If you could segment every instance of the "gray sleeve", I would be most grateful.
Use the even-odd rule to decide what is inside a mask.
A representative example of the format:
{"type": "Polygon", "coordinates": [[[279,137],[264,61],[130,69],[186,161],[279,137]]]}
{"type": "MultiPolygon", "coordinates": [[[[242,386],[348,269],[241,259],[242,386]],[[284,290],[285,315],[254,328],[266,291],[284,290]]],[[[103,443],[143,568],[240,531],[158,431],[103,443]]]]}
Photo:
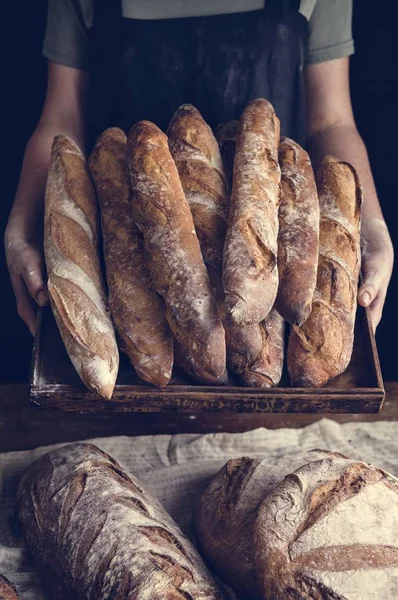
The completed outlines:
{"type": "Polygon", "coordinates": [[[78,69],[83,70],[88,68],[89,51],[88,47],[89,41],[89,30],[92,24],[93,4],[93,0],[48,0],[48,6],[47,21],[43,49],[43,53],[45,57],[55,62],[78,69]]]}
{"type": "Polygon", "coordinates": [[[328,61],[350,55],[354,53],[354,43],[352,37],[352,16],[353,4],[352,0],[317,0],[315,7],[309,22],[309,35],[307,51],[306,64],[310,64],[328,61]]]}

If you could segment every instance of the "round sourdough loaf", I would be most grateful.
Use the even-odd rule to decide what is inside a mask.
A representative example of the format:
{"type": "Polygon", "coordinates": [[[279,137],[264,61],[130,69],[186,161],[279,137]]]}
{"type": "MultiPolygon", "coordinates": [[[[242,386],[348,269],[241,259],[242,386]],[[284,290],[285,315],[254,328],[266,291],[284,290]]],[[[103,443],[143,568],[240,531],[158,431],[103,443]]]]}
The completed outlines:
{"type": "Polygon", "coordinates": [[[368,600],[375,599],[392,600],[398,598],[398,480],[384,471],[357,461],[328,458],[305,465],[290,475],[265,498],[258,511],[254,529],[254,539],[257,579],[262,600],[368,600]]]}
{"type": "Polygon", "coordinates": [[[325,450],[315,450],[286,455],[277,461],[266,458],[250,458],[246,457],[230,460],[218,473],[201,496],[195,511],[195,527],[197,537],[203,552],[226,583],[249,598],[258,599],[260,596],[256,580],[254,560],[253,528],[258,509],[263,500],[282,480],[284,476],[307,463],[327,457],[338,457],[342,456],[325,450]]]}

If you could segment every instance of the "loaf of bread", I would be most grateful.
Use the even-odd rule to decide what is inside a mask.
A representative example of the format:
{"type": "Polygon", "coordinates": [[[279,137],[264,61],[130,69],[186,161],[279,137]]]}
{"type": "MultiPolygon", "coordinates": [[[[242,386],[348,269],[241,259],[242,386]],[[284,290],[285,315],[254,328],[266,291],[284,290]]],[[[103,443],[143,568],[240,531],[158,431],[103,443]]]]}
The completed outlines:
{"type": "Polygon", "coordinates": [[[242,114],[239,125],[233,172],[233,185],[227,234],[224,252],[223,277],[226,305],[234,321],[240,324],[259,323],[265,319],[273,307],[276,298],[278,286],[277,256],[278,210],[280,195],[280,170],[278,162],[279,130],[279,121],[270,103],[262,98],[249,103],[242,114]]]}
{"type": "Polygon", "coordinates": [[[204,381],[224,378],[226,365],[225,333],[219,317],[208,274],[202,256],[189,205],[183,191],[177,169],[169,150],[167,136],[151,122],[141,121],[134,126],[128,135],[128,155],[131,184],[131,208],[134,220],[143,235],[147,261],[155,288],[165,300],[167,320],[176,339],[180,344],[196,375],[204,381]]]}
{"type": "Polygon", "coordinates": [[[113,320],[121,341],[121,347],[130,359],[139,377],[143,380],[158,386],[165,386],[170,381],[173,365],[173,338],[166,320],[166,310],[162,298],[152,289],[147,265],[145,260],[142,236],[135,224],[129,211],[129,199],[130,187],[126,155],[126,135],[120,129],[110,128],[100,136],[90,157],[89,164],[96,190],[100,208],[103,245],[109,295],[108,300],[113,320]]]}
{"type": "MultiPolygon", "coordinates": [[[[243,369],[239,371],[235,370],[245,384],[252,387],[260,387],[267,388],[276,386],[279,384],[282,374],[284,358],[284,336],[285,326],[284,321],[276,310],[272,309],[268,316],[260,324],[251,326],[242,326],[242,331],[248,338],[251,327],[258,328],[261,338],[261,346],[259,352],[253,361],[242,361],[243,369]]],[[[252,341],[249,348],[253,348],[252,341]]],[[[243,347],[241,348],[241,358],[242,354],[243,347]]],[[[229,354],[233,353],[231,348],[229,354]]],[[[257,330],[254,335],[257,336],[257,330]]]]}
{"type": "Polygon", "coordinates": [[[261,599],[256,580],[254,544],[254,525],[257,512],[262,501],[289,473],[310,462],[330,456],[340,456],[325,450],[315,450],[289,454],[276,460],[269,458],[250,458],[246,457],[229,460],[209,484],[199,500],[195,512],[195,530],[201,549],[223,580],[246,598],[256,600],[261,599]]]}
{"type": "Polygon", "coordinates": [[[257,579],[262,600],[284,600],[288,598],[308,598],[322,600],[373,599],[396,600],[398,587],[398,480],[384,471],[360,462],[333,458],[313,462],[300,468],[290,475],[265,498],[258,511],[254,531],[254,540],[257,579]]]}
{"type": "Polygon", "coordinates": [[[319,246],[319,204],[313,169],[307,152],[291,139],[282,138],[279,149],[279,162],[281,170],[281,202],[279,208],[278,263],[279,284],[276,307],[285,320],[294,325],[301,325],[310,314],[316,283],[319,246]]]}
{"type": "MultiPolygon", "coordinates": [[[[220,274],[221,270],[223,249],[227,224],[227,211],[228,205],[227,186],[218,145],[212,131],[196,108],[188,104],[179,107],[173,116],[167,131],[169,148],[177,168],[183,190],[190,207],[196,232],[217,304],[223,303],[223,292],[220,274]]],[[[189,357],[182,346],[176,346],[176,360],[191,377],[198,379],[189,357]]],[[[223,378],[206,375],[206,379],[198,378],[203,383],[221,383],[227,380],[226,370],[223,378]]]]}
{"type": "Polygon", "coordinates": [[[4,577],[0,574],[0,600],[19,600],[19,596],[14,586],[4,577]]]}
{"type": "MultiPolygon", "coordinates": [[[[222,306],[223,310],[223,321],[226,335],[227,353],[227,364],[231,372],[235,373],[245,385],[256,387],[270,387],[278,384],[282,374],[284,354],[284,321],[273,309],[263,322],[246,325],[240,325],[234,322],[226,310],[223,296],[222,306]]],[[[229,189],[232,189],[232,176],[237,132],[238,128],[238,121],[231,121],[219,124],[215,132],[219,145],[223,163],[229,184],[229,189]]]]}
{"type": "Polygon", "coordinates": [[[198,110],[191,105],[187,104],[179,107],[175,113],[168,128],[169,148],[177,168],[184,193],[190,207],[196,231],[205,263],[208,269],[212,267],[218,271],[221,264],[227,224],[227,213],[228,207],[227,184],[223,168],[219,147],[211,129],[204,120],[198,110]]]}
{"type": "Polygon", "coordinates": [[[27,544],[37,563],[44,583],[53,597],[58,599],[95,600],[102,598],[145,600],[221,600],[221,596],[195,549],[155,498],[150,495],[139,480],[126,473],[116,461],[93,445],[77,443],[56,450],[43,456],[32,465],[21,481],[18,497],[17,510],[27,544]]]}
{"type": "Polygon", "coordinates": [[[48,288],[51,305],[64,343],[70,358],[81,378],[88,388],[108,400],[112,395],[118,371],[119,358],[113,325],[107,308],[98,252],[98,224],[97,201],[84,156],[75,143],[61,134],[54,139],[45,197],[44,251],[48,277],[48,288]]]}
{"type": "Polygon", "coordinates": [[[322,162],[317,173],[317,182],[320,207],[320,245],[316,288],[310,315],[301,327],[295,326],[291,330],[288,349],[288,367],[292,386],[319,387],[332,378],[344,372],[350,361],[353,346],[355,318],[357,305],[357,292],[360,267],[360,229],[362,194],[358,177],[353,167],[332,157],[326,157],[322,162]]]}

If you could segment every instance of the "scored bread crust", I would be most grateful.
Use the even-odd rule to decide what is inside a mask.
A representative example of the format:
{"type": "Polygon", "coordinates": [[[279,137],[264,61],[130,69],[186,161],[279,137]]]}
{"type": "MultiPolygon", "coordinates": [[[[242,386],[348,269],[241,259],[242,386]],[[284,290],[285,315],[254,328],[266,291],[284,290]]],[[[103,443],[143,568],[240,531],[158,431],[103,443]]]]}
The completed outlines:
{"type": "Polygon", "coordinates": [[[227,190],[227,183],[217,141],[212,131],[196,108],[186,103],[178,108],[172,118],[167,131],[170,151],[178,170],[182,187],[186,198],[190,206],[195,227],[206,266],[218,268],[222,261],[222,256],[227,224],[228,199],[227,190]]]}
{"type": "Polygon", "coordinates": [[[126,147],[127,138],[123,131],[117,128],[109,128],[99,137],[89,159],[89,165],[99,200],[106,272],[109,294],[109,305],[114,323],[120,338],[123,351],[128,355],[139,377],[143,380],[158,386],[165,386],[170,381],[173,365],[173,338],[166,320],[166,311],[163,300],[152,287],[144,253],[142,236],[130,215],[129,204],[130,185],[127,166],[126,147]]]}
{"type": "Polygon", "coordinates": [[[333,157],[326,157],[321,163],[316,175],[320,206],[320,245],[316,287],[310,315],[301,327],[293,326],[290,333],[287,356],[290,379],[293,386],[304,387],[321,387],[329,380],[344,372],[350,361],[353,347],[355,318],[357,306],[357,293],[361,258],[360,247],[360,231],[362,192],[359,180],[355,170],[350,164],[338,160],[333,157]]]}
{"type": "Polygon", "coordinates": [[[226,582],[249,599],[257,600],[261,599],[256,580],[254,547],[253,542],[254,533],[253,529],[258,509],[262,501],[282,480],[285,475],[307,463],[327,457],[341,457],[341,455],[325,450],[311,450],[288,455],[277,459],[244,457],[230,460],[211,481],[199,499],[194,515],[196,535],[204,554],[226,582]]]}
{"type": "Polygon", "coordinates": [[[279,208],[278,261],[279,284],[276,307],[285,320],[294,325],[301,325],[310,313],[316,284],[319,246],[319,203],[314,174],[308,153],[291,139],[282,137],[279,148],[279,162],[281,170],[281,200],[279,208]]]}
{"type": "Polygon", "coordinates": [[[227,234],[224,252],[223,277],[226,304],[233,320],[240,324],[259,323],[267,317],[275,302],[278,286],[277,255],[278,215],[278,207],[280,199],[280,170],[278,162],[278,152],[280,129],[279,121],[272,106],[267,100],[257,99],[248,104],[242,114],[239,123],[233,172],[233,182],[227,234]]]}
{"type": "Polygon", "coordinates": [[[23,476],[18,493],[17,512],[22,525],[28,547],[38,565],[44,585],[50,590],[53,598],[75,598],[79,600],[96,600],[103,598],[170,600],[221,600],[222,596],[206,569],[199,555],[158,501],[148,492],[140,481],[127,473],[112,457],[91,444],[75,443],[58,449],[45,455],[36,461],[23,476]]]}
{"type": "Polygon", "coordinates": [[[154,286],[165,300],[167,320],[174,335],[184,351],[198,377],[224,378],[226,364],[225,333],[219,317],[208,274],[203,259],[191,212],[183,191],[177,169],[169,150],[167,136],[153,123],[142,121],[134,126],[128,135],[128,156],[131,186],[131,207],[133,218],[143,235],[147,260],[154,286]]]}
{"type": "Polygon", "coordinates": [[[263,600],[283,600],[290,598],[329,600],[370,600],[374,598],[395,599],[398,587],[398,480],[384,471],[361,462],[344,459],[323,459],[303,466],[290,475],[268,495],[259,508],[254,529],[257,580],[263,600]]]}
{"type": "MultiPolygon", "coordinates": [[[[239,373],[241,380],[248,386],[255,387],[270,388],[278,385],[282,376],[284,357],[284,338],[285,324],[284,320],[276,310],[272,309],[268,316],[256,327],[259,329],[261,337],[261,350],[252,362],[247,362],[239,373]]],[[[241,329],[245,330],[253,326],[245,326],[241,329]]]]}
{"type": "MultiPolygon", "coordinates": [[[[220,303],[226,336],[227,354],[227,363],[230,370],[237,375],[244,384],[253,387],[270,387],[275,386],[279,383],[282,374],[284,355],[284,321],[273,308],[264,321],[247,325],[241,325],[234,322],[228,313],[225,306],[222,282],[218,284],[222,291],[222,302],[220,303]]],[[[228,121],[220,124],[215,131],[215,135],[220,147],[221,155],[230,190],[232,186],[232,175],[238,126],[238,121],[228,121]]]]}
{"type": "MultiPolygon", "coordinates": [[[[224,297],[221,280],[221,270],[223,249],[227,224],[228,199],[226,182],[219,147],[211,129],[207,124],[198,110],[190,104],[184,104],[177,109],[170,122],[167,132],[170,151],[176,165],[184,193],[190,207],[195,228],[221,318],[223,316],[220,310],[224,297]]],[[[214,378],[203,372],[195,372],[188,355],[178,343],[176,350],[176,359],[189,375],[203,383],[215,384],[227,382],[227,374],[226,369],[223,377],[214,378]]]]}
{"type": "Polygon", "coordinates": [[[118,372],[119,356],[113,327],[106,301],[100,265],[98,246],[98,219],[96,197],[84,156],[75,143],[65,136],[61,135],[54,138],[45,195],[44,250],[48,279],[48,289],[52,309],[66,349],[74,366],[87,387],[107,399],[111,398],[118,372]]]}

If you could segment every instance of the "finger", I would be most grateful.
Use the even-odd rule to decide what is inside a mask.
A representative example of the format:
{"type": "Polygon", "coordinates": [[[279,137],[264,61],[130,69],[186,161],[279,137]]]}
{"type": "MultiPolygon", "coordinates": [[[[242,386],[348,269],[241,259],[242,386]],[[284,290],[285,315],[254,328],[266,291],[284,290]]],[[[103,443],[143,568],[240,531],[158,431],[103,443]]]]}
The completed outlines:
{"type": "Polygon", "coordinates": [[[371,305],[378,295],[380,290],[383,286],[385,275],[383,267],[375,271],[369,271],[364,273],[364,280],[359,290],[358,295],[358,301],[361,306],[367,307],[371,305]]]}
{"type": "Polygon", "coordinates": [[[12,277],[12,285],[16,299],[17,305],[17,310],[20,317],[27,325],[32,335],[34,336],[36,327],[37,311],[37,307],[27,290],[23,280],[19,278],[13,279],[12,277]]]}
{"type": "Polygon", "coordinates": [[[380,293],[372,303],[369,308],[371,320],[374,332],[376,333],[376,330],[381,320],[385,301],[386,294],[380,293]]]}
{"type": "Polygon", "coordinates": [[[44,306],[48,304],[48,296],[47,287],[44,280],[44,265],[39,253],[35,253],[24,265],[22,276],[27,289],[30,295],[40,306],[44,306]]]}

